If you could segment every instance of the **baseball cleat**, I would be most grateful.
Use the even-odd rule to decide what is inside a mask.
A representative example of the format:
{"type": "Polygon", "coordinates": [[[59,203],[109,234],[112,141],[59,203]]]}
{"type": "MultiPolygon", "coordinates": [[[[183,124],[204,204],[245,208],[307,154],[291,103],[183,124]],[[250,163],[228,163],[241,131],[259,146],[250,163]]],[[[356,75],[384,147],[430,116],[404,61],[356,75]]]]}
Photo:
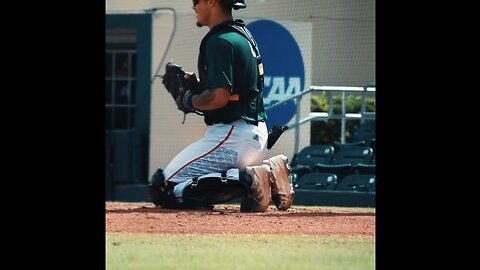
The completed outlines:
{"type": "Polygon", "coordinates": [[[262,165],[258,166],[246,166],[246,173],[252,177],[252,185],[250,188],[250,192],[247,197],[242,199],[241,206],[240,210],[244,212],[262,212],[266,211],[270,203],[270,178],[269,180],[270,167],[266,165],[262,165]]]}
{"type": "Polygon", "coordinates": [[[292,170],[288,163],[288,158],[284,155],[278,155],[266,160],[262,161],[264,165],[269,165],[270,167],[271,193],[272,200],[275,204],[278,210],[286,210],[291,207],[295,193],[293,187],[291,180],[289,176],[292,170]]]}

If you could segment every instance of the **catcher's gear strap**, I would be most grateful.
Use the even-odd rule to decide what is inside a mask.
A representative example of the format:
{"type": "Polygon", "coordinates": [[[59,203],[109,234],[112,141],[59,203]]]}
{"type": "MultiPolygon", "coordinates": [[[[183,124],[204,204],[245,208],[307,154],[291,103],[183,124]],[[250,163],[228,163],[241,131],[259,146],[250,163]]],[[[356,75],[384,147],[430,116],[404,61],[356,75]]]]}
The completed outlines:
{"type": "Polygon", "coordinates": [[[253,48],[255,52],[257,61],[257,67],[258,75],[257,84],[257,88],[260,94],[256,97],[256,106],[257,112],[256,117],[257,117],[256,121],[258,124],[258,112],[260,105],[260,96],[264,87],[264,72],[263,67],[262,58],[259,52],[256,44],[249,30],[245,27],[245,23],[240,19],[236,19],[238,20],[235,20],[231,27],[236,30],[236,32],[247,38],[247,39],[253,48]]]}
{"type": "Polygon", "coordinates": [[[192,207],[200,205],[219,204],[244,196],[248,193],[249,188],[244,182],[226,177],[228,173],[224,171],[218,176],[212,176],[212,174],[200,177],[193,178],[191,183],[184,188],[182,196],[183,204],[186,207],[192,207]]]}
{"type": "Polygon", "coordinates": [[[254,40],[252,35],[249,30],[245,27],[245,25],[244,21],[240,19],[236,19],[232,25],[231,21],[228,21],[224,24],[231,27],[238,33],[245,37],[249,42],[253,49],[255,53],[255,56],[257,60],[257,64],[259,79],[257,83],[257,87],[260,93],[263,90],[264,86],[264,74],[263,67],[262,58],[258,50],[257,44],[254,40]]]}

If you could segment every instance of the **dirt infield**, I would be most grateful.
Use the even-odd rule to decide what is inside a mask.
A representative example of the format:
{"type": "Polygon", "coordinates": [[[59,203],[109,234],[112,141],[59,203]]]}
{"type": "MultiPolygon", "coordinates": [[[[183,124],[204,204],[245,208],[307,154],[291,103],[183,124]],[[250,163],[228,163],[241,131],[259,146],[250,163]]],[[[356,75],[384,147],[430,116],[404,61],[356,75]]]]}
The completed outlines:
{"type": "Polygon", "coordinates": [[[173,210],[158,208],[149,203],[127,203],[107,202],[106,207],[106,232],[143,233],[168,233],[175,234],[179,233],[220,234],[298,234],[344,236],[375,237],[375,213],[350,210],[337,210],[317,208],[309,208],[294,206],[286,211],[278,211],[273,205],[264,213],[243,213],[239,211],[239,206],[233,205],[216,205],[213,210],[173,210]]]}

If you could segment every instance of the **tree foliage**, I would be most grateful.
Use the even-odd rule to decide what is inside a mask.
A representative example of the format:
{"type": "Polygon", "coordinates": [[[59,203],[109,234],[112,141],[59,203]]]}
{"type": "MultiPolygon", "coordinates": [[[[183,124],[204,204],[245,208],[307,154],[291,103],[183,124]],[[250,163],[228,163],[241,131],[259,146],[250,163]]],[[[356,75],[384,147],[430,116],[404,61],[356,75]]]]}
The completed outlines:
{"type": "MultiPolygon", "coordinates": [[[[311,144],[331,144],[336,141],[341,142],[341,119],[330,119],[325,121],[312,121],[311,126],[311,144]]],[[[319,94],[312,94],[311,99],[311,112],[329,112],[328,94],[324,92],[319,94]]],[[[348,95],[346,98],[346,113],[359,113],[361,109],[361,95],[348,95]]],[[[346,126],[345,138],[348,143],[353,133],[360,123],[360,120],[353,120],[347,119],[346,126]]],[[[342,98],[341,93],[332,97],[333,101],[333,114],[341,114],[342,110],[342,98]]],[[[366,112],[375,112],[375,97],[366,97],[366,112]]]]}

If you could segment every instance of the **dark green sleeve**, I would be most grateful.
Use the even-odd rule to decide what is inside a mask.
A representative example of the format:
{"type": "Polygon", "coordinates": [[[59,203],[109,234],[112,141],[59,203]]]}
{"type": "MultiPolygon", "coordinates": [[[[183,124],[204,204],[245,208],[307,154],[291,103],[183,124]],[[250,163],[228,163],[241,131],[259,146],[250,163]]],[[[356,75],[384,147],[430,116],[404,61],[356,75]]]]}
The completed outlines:
{"type": "Polygon", "coordinates": [[[229,87],[232,93],[233,78],[234,58],[234,48],[231,43],[225,40],[220,38],[213,37],[209,39],[206,45],[206,56],[208,79],[207,84],[207,88],[212,89],[223,87],[229,87]]]}

